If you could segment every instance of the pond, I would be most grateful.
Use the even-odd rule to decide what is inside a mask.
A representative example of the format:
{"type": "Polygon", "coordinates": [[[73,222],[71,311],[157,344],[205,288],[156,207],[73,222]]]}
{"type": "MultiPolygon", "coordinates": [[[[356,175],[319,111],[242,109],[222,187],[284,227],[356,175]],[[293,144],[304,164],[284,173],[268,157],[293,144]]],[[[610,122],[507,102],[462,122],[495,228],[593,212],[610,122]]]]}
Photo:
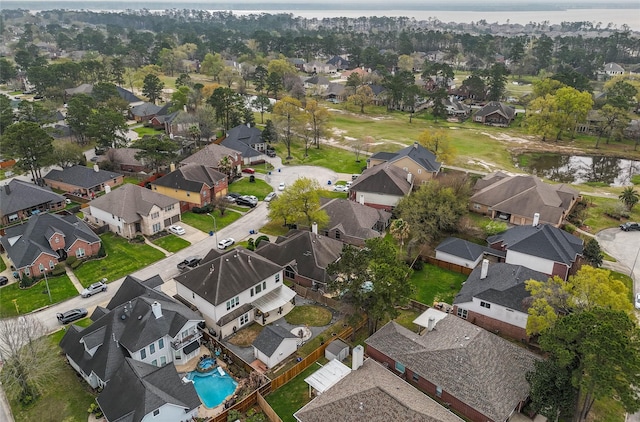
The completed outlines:
{"type": "Polygon", "coordinates": [[[640,161],[610,157],[594,156],[578,156],[570,155],[529,153],[516,156],[516,166],[539,177],[562,183],[601,183],[611,186],[625,186],[631,184],[631,177],[636,174],[640,174],[640,161]]]}

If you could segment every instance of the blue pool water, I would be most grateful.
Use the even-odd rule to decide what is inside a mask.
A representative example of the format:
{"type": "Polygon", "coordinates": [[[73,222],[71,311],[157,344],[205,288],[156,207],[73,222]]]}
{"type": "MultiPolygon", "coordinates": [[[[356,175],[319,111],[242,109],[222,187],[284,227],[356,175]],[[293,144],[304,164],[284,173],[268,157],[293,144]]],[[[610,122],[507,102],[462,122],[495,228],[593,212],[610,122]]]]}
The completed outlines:
{"type": "Polygon", "coordinates": [[[235,392],[238,383],[226,372],[222,371],[224,375],[220,375],[218,370],[207,373],[201,373],[194,371],[188,373],[187,378],[193,381],[197,393],[204,405],[208,408],[213,408],[222,403],[227,397],[235,392]]]}
{"type": "Polygon", "coordinates": [[[210,357],[207,357],[202,360],[198,363],[198,367],[202,370],[204,370],[201,372],[208,372],[208,370],[212,369],[216,364],[216,360],[210,357]]]}

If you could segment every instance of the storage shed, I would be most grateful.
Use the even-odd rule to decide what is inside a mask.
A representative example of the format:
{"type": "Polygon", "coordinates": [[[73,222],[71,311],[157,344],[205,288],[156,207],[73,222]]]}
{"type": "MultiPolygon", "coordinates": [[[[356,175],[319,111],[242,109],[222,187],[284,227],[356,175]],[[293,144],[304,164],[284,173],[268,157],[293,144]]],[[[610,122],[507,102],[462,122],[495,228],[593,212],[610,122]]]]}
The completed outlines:
{"type": "Polygon", "coordinates": [[[329,344],[325,350],[325,358],[329,361],[336,359],[339,361],[343,361],[349,354],[349,346],[341,340],[337,339],[329,344]]]}

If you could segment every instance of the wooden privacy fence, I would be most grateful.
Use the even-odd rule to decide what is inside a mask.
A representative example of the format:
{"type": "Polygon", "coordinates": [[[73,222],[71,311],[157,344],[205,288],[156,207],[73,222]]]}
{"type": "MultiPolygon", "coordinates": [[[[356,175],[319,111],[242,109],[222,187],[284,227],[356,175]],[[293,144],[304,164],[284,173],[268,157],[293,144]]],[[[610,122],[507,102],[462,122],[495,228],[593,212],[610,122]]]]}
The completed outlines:
{"type": "Polygon", "coordinates": [[[437,259],[433,257],[426,256],[422,256],[422,259],[430,264],[435,265],[441,268],[468,275],[472,272],[473,269],[461,265],[455,264],[437,259]]]}

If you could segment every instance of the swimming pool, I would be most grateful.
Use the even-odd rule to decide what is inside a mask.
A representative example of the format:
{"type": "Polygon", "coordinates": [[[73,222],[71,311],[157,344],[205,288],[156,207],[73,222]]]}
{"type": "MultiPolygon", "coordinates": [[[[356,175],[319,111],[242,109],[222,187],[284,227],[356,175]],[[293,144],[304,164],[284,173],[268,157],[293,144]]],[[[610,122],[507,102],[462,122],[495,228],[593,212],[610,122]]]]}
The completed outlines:
{"type": "Polygon", "coordinates": [[[221,404],[226,398],[234,393],[238,383],[226,372],[221,369],[207,373],[201,373],[194,371],[188,373],[187,378],[193,381],[197,393],[204,405],[208,408],[213,408],[221,404]]]}

